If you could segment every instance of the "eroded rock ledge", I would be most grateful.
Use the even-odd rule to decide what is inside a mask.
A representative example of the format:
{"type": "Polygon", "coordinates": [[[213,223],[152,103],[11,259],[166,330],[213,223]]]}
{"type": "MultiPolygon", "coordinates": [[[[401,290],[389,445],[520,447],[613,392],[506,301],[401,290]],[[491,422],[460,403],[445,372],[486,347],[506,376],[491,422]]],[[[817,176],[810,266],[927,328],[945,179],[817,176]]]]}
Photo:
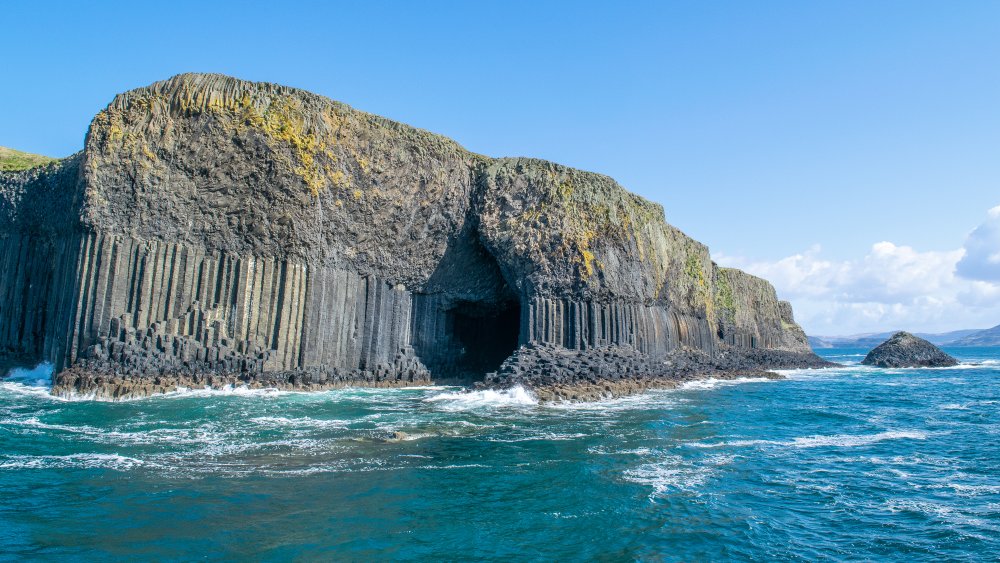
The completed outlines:
{"type": "Polygon", "coordinates": [[[172,372],[166,375],[154,375],[149,373],[128,375],[109,371],[106,365],[95,365],[82,362],[57,374],[54,378],[52,392],[56,396],[71,398],[89,397],[116,400],[133,399],[174,392],[180,389],[211,389],[220,390],[228,388],[269,389],[288,391],[321,391],[351,387],[395,388],[430,385],[435,383],[426,377],[427,371],[410,375],[380,370],[373,373],[358,371],[343,373],[337,371],[313,368],[287,371],[258,372],[236,371],[172,372]]]}
{"type": "Polygon", "coordinates": [[[83,152],[58,163],[0,177],[0,361],[50,361],[56,366],[55,391],[130,397],[185,386],[243,383],[251,386],[318,389],[348,385],[395,386],[436,381],[528,386],[541,390],[555,386],[616,386],[623,390],[686,377],[753,372],[795,364],[821,365],[785,303],[765,280],[713,264],[707,249],[665,222],[662,208],[624,190],[608,177],[531,158],[494,159],[470,153],[449,139],[366,113],[302,90],[216,75],[185,74],[119,95],[92,121],[83,152]],[[568,363],[553,372],[545,363],[554,358],[568,363]],[[699,361],[677,360],[693,353],[699,361]]]}
{"type": "Polygon", "coordinates": [[[506,388],[518,385],[530,388],[541,401],[589,401],[638,393],[651,389],[670,389],[691,381],[710,378],[727,380],[741,378],[760,378],[777,379],[781,376],[769,370],[786,369],[824,368],[833,365],[810,354],[779,350],[727,350],[711,356],[699,350],[684,348],[675,350],[662,357],[653,358],[627,346],[614,346],[583,351],[574,351],[551,345],[522,345],[496,372],[488,374],[480,387],[506,388]]]}

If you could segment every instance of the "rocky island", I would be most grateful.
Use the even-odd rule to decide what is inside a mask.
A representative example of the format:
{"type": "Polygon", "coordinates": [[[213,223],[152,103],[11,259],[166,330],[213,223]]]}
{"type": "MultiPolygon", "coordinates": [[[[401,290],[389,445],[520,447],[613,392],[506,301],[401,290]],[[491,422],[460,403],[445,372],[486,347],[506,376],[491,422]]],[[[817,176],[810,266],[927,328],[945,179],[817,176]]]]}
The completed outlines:
{"type": "Polygon", "coordinates": [[[904,331],[900,331],[869,352],[861,363],[865,365],[887,368],[922,367],[950,367],[958,364],[957,360],[930,342],[904,331]]]}
{"type": "Polygon", "coordinates": [[[170,391],[178,387],[238,385],[310,390],[347,386],[403,386],[447,382],[502,387],[524,384],[546,398],[586,398],[666,386],[695,377],[757,374],[777,368],[822,366],[785,303],[767,281],[713,263],[707,248],[666,223],[662,207],[629,193],[610,178],[531,158],[490,158],[467,151],[452,141],[298,89],[207,74],[186,74],[118,95],[91,123],[82,152],[55,163],[0,174],[0,355],[7,366],[51,362],[55,369],[53,393],[121,398],[170,391]]]}

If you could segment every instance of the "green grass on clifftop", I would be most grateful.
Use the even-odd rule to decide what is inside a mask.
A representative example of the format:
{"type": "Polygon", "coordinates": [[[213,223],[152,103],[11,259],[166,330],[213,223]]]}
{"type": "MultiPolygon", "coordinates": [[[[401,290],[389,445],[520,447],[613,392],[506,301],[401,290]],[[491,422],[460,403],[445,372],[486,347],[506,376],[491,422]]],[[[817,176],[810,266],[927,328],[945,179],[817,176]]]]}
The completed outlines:
{"type": "Polygon", "coordinates": [[[19,171],[54,162],[56,159],[40,155],[23,152],[4,147],[0,147],[0,171],[19,171]]]}

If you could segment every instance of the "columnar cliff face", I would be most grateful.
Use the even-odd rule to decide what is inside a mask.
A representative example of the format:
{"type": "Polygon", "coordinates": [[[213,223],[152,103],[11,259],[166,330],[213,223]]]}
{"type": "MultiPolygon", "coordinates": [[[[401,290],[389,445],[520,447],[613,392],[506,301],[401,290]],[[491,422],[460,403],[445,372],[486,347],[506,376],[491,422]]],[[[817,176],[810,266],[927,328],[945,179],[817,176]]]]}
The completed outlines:
{"type": "Polygon", "coordinates": [[[712,264],[707,248],[666,223],[661,207],[629,193],[607,177],[533,159],[491,159],[467,152],[452,141],[298,90],[217,75],[183,75],[120,95],[93,120],[83,152],[49,167],[0,176],[0,293],[0,345],[9,362],[51,361],[61,373],[56,388],[122,395],[165,390],[178,383],[240,382],[299,387],[324,387],[347,384],[401,385],[453,378],[476,378],[495,368],[520,345],[549,345],[580,351],[627,346],[652,362],[682,348],[700,350],[709,357],[738,350],[775,350],[812,358],[804,335],[767,281],[712,264]]]}

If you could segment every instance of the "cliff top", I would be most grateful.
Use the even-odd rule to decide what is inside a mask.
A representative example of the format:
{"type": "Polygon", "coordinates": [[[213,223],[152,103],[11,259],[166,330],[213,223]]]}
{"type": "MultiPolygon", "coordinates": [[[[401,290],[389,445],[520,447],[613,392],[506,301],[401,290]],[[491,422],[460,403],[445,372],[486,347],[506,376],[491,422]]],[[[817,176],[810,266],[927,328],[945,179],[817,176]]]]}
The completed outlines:
{"type": "Polygon", "coordinates": [[[400,122],[356,109],[349,105],[309,91],[289,86],[266,82],[255,82],[215,73],[182,73],[164,80],[118,94],[104,112],[126,112],[138,109],[151,113],[190,117],[195,115],[228,113],[254,126],[277,126],[286,130],[271,132],[284,134],[312,132],[318,138],[335,131],[341,125],[336,116],[347,114],[391,130],[398,135],[443,143],[468,152],[452,139],[400,122]],[[279,123],[271,123],[268,118],[272,115],[279,117],[279,123]]]}
{"type": "MultiPolygon", "coordinates": [[[[267,82],[255,82],[215,73],[182,73],[164,80],[117,94],[105,111],[124,112],[141,109],[151,113],[169,113],[186,116],[230,110],[239,117],[248,118],[251,125],[259,125],[258,119],[265,121],[269,113],[293,118],[277,125],[284,128],[313,133],[319,138],[342,126],[328,114],[350,114],[415,140],[439,142],[454,148],[472,158],[515,167],[546,168],[558,173],[569,173],[589,176],[604,183],[620,188],[614,179],[604,174],[574,168],[540,158],[523,156],[489,157],[470,151],[449,137],[378,115],[359,110],[345,103],[299,88],[267,82]],[[298,107],[289,109],[281,100],[294,99],[298,107]]],[[[662,205],[625,191],[625,195],[639,204],[656,207],[662,216],[662,205]]],[[[284,139],[295,144],[295,139],[284,139]]]]}
{"type": "Polygon", "coordinates": [[[59,159],[57,159],[41,155],[24,152],[5,147],[0,146],[0,171],[21,171],[53,162],[59,159]]]}

